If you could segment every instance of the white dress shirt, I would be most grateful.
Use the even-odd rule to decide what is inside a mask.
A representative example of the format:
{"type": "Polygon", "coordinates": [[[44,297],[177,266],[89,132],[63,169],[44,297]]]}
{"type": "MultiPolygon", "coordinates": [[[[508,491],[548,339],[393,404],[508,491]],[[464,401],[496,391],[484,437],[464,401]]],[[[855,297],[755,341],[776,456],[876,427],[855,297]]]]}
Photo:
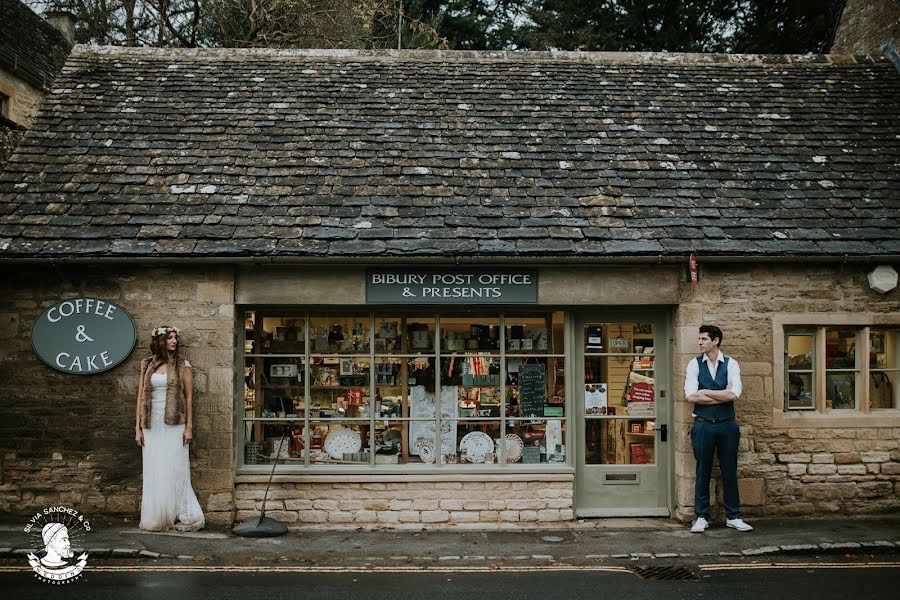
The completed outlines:
{"type": "MultiPolygon", "coordinates": [[[[690,361],[686,368],[684,387],[685,399],[699,390],[699,366],[696,358],[690,361]]],[[[737,361],[729,356],[727,376],[727,387],[735,396],[739,398],[742,392],[742,385],[740,377],[740,368],[737,361]]],[[[719,351],[716,362],[711,362],[706,354],[703,355],[703,361],[714,380],[720,363],[724,363],[724,355],[719,351]]]]}

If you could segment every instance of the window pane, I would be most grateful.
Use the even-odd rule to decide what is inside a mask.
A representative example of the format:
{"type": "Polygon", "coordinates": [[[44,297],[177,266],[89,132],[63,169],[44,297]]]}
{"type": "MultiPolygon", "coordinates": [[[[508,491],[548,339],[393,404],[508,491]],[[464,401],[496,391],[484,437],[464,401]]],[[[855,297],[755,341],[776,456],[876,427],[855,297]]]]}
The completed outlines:
{"type": "Polygon", "coordinates": [[[311,352],[317,354],[331,354],[335,353],[350,354],[364,354],[369,352],[370,328],[370,321],[368,313],[362,315],[314,317],[310,319],[310,334],[311,352]]]}
{"type": "Polygon", "coordinates": [[[897,385],[900,380],[900,371],[876,371],[870,373],[869,391],[870,405],[873,410],[878,409],[886,409],[897,408],[900,404],[897,397],[900,396],[900,386],[897,385]]]}
{"type": "Polygon", "coordinates": [[[348,406],[369,405],[370,365],[369,358],[332,356],[333,357],[316,357],[311,359],[310,382],[311,418],[341,418],[347,415],[348,406]]]}
{"type": "MultiPolygon", "coordinates": [[[[481,422],[457,421],[456,431],[458,454],[458,462],[480,465],[488,465],[498,462],[497,453],[499,449],[497,443],[500,438],[501,425],[500,421],[481,422]]],[[[442,454],[446,455],[448,452],[442,449],[442,454]]]]}
{"type": "Polygon", "coordinates": [[[305,319],[302,314],[294,313],[271,313],[247,312],[245,320],[245,343],[244,352],[250,354],[303,354],[305,350],[305,319]]]}
{"type": "Polygon", "coordinates": [[[435,318],[430,317],[407,317],[405,335],[402,346],[404,353],[416,354],[423,353],[433,353],[435,340],[435,318]]]}
{"type": "Polygon", "coordinates": [[[564,368],[565,360],[561,358],[524,358],[514,357],[507,359],[506,387],[507,415],[514,417],[526,416],[541,417],[565,417],[565,383],[564,368]],[[525,374],[525,387],[520,386],[520,371],[525,374]],[[522,399],[523,392],[525,396],[524,403],[522,399]],[[526,410],[522,410],[523,404],[526,410]]]}
{"type": "Polygon", "coordinates": [[[873,329],[870,331],[871,341],[869,364],[871,369],[900,369],[900,330],[894,329],[873,329]]]}
{"type": "Polygon", "coordinates": [[[441,395],[440,411],[441,419],[441,432],[439,448],[436,432],[436,419],[438,410],[434,384],[424,385],[418,383],[409,387],[409,415],[411,419],[418,420],[411,423],[409,427],[409,454],[421,457],[421,451],[417,446],[423,445],[422,439],[432,440],[431,447],[425,449],[426,456],[421,459],[426,462],[429,449],[437,458],[438,454],[445,456],[456,452],[457,397],[458,393],[456,386],[441,386],[441,395]]]}
{"type": "Polygon", "coordinates": [[[567,450],[566,433],[566,421],[562,419],[552,419],[530,420],[515,419],[507,421],[506,450],[506,462],[511,463],[531,464],[548,463],[566,463],[567,450]]]}
{"type": "Polygon", "coordinates": [[[302,450],[304,446],[302,423],[289,423],[285,421],[274,420],[270,421],[245,421],[245,438],[243,464],[271,464],[275,459],[278,453],[278,464],[302,464],[303,460],[302,450]],[[284,442],[280,441],[284,434],[284,442]]]}
{"type": "Polygon", "coordinates": [[[441,361],[441,386],[450,386],[477,387],[500,386],[500,360],[499,356],[482,353],[477,354],[442,356],[441,361]]]}
{"type": "Polygon", "coordinates": [[[814,380],[813,373],[803,373],[791,372],[788,374],[787,395],[787,407],[789,410],[808,409],[815,409],[814,380]]]}
{"type": "Polygon", "coordinates": [[[374,351],[379,354],[389,354],[403,352],[405,336],[401,323],[401,317],[376,317],[375,326],[374,351]]]}
{"type": "Polygon", "coordinates": [[[826,408],[833,409],[856,409],[856,377],[855,373],[842,373],[826,372],[826,408]]]}
{"type": "Polygon", "coordinates": [[[469,351],[476,350],[499,352],[499,317],[463,316],[442,315],[440,321],[444,350],[451,352],[460,352],[462,347],[469,351]]]}
{"type": "Polygon", "coordinates": [[[457,391],[458,403],[458,417],[472,419],[497,418],[501,417],[501,399],[499,386],[485,387],[472,387],[454,386],[457,391]]]}
{"type": "Polygon", "coordinates": [[[787,364],[787,368],[791,370],[809,370],[813,369],[813,360],[814,338],[813,334],[792,334],[788,336],[787,351],[788,357],[787,364]]]}
{"type": "Polygon", "coordinates": [[[562,344],[562,335],[564,323],[563,313],[557,312],[531,316],[525,315],[507,314],[505,319],[506,329],[506,354],[560,354],[564,352],[562,344]]]}
{"type": "Polygon", "coordinates": [[[436,443],[435,426],[435,421],[383,420],[375,423],[376,464],[434,464],[436,459],[435,454],[436,443]]]}
{"type": "Polygon", "coordinates": [[[828,329],[826,332],[826,369],[853,369],[857,368],[856,356],[856,337],[857,331],[852,329],[828,329]]]}
{"type": "Polygon", "coordinates": [[[585,423],[585,464],[655,464],[655,421],[651,419],[588,419],[585,423]]]}
{"type": "Polygon", "coordinates": [[[311,422],[309,457],[311,464],[351,464],[360,465],[369,463],[369,423],[352,422],[311,422]]]}

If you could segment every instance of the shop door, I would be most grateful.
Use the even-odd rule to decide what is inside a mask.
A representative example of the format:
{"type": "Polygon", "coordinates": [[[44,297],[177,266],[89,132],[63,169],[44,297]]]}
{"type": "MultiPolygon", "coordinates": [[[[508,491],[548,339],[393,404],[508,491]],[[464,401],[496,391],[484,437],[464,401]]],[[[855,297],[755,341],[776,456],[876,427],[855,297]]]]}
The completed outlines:
{"type": "Polygon", "coordinates": [[[666,516],[670,514],[672,433],[670,429],[671,399],[671,367],[669,321],[665,311],[609,311],[579,314],[576,320],[575,388],[577,433],[576,514],[582,517],[620,516],[666,516]]]}

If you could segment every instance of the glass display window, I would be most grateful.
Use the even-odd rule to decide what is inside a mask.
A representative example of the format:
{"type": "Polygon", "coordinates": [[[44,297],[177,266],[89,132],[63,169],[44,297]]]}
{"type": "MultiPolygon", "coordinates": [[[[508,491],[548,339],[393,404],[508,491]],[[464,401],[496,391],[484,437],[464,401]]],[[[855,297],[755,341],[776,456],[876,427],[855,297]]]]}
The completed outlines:
{"type": "Polygon", "coordinates": [[[453,464],[459,469],[503,468],[507,465],[566,464],[565,423],[566,407],[564,337],[565,314],[560,311],[511,315],[458,312],[397,314],[365,312],[312,313],[255,309],[244,312],[244,376],[244,465],[271,464],[274,455],[287,466],[385,468],[391,464],[435,468],[453,464]],[[273,455],[272,446],[286,434],[288,449],[273,455]],[[510,351],[506,339],[512,335],[519,336],[518,353],[510,351]]]}

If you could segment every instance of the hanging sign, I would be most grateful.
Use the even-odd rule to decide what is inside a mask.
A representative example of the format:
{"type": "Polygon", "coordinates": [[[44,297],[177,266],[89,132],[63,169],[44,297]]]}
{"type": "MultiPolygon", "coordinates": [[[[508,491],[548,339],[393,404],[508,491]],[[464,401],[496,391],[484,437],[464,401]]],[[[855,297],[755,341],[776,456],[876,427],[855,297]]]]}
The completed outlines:
{"type": "Polygon", "coordinates": [[[372,304],[521,304],[537,303],[537,271],[524,269],[438,270],[370,269],[366,275],[366,302],[372,304]]]}
{"type": "Polygon", "coordinates": [[[118,365],[130,355],[136,343],[136,329],[130,315],[121,307],[111,302],[95,298],[75,298],[59,302],[45,310],[34,323],[31,336],[33,348],[38,357],[49,366],[57,370],[78,375],[90,375],[104,372],[118,365]]]}

